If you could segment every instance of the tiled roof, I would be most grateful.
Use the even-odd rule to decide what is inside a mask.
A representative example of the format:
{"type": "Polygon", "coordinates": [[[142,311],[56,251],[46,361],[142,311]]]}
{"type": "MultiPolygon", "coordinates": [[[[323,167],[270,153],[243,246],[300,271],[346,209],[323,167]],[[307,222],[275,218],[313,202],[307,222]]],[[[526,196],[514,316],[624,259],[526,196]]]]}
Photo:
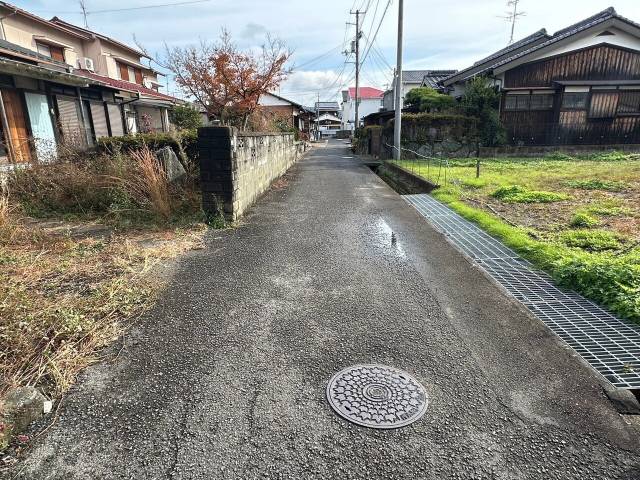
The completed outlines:
{"type": "Polygon", "coordinates": [[[114,79],[85,70],[74,70],[75,74],[100,82],[111,88],[132,92],[137,92],[147,97],[153,97],[159,99],[173,102],[180,101],[180,100],[176,98],[138,84],[122,80],[114,79]]]}
{"type": "Polygon", "coordinates": [[[576,34],[612,19],[616,19],[634,26],[640,29],[640,24],[634,22],[618,14],[612,6],[588,18],[561,30],[551,36],[543,29],[477,62],[472,66],[456,74],[449,77],[449,85],[455,81],[464,79],[474,75],[482,74],[492,70],[570,37],[576,34]]]}
{"type": "Polygon", "coordinates": [[[457,73],[457,70],[427,70],[423,78],[422,85],[435,89],[441,88],[440,82],[448,77],[457,73]]]}
{"type": "Polygon", "coordinates": [[[494,59],[502,56],[510,52],[517,50],[522,47],[544,39],[549,39],[551,37],[544,28],[520,40],[515,42],[500,50],[474,63],[474,66],[480,65],[494,59]]]}
{"type": "Polygon", "coordinates": [[[402,70],[402,83],[422,83],[424,76],[428,74],[429,70],[402,70]]]}
{"type": "Polygon", "coordinates": [[[634,22],[616,13],[615,8],[611,7],[595,15],[564,29],[557,32],[547,41],[534,46],[531,48],[502,60],[491,67],[494,68],[504,65],[524,56],[558,42],[576,34],[612,19],[617,19],[634,26],[640,29],[640,24],[634,22]]]}
{"type": "MultiPolygon", "coordinates": [[[[359,95],[360,99],[379,99],[383,97],[384,93],[383,91],[372,87],[359,87],[359,95]]],[[[350,98],[355,98],[356,94],[356,90],[355,87],[350,87],[348,88],[350,98]]]]}
{"type": "Polygon", "coordinates": [[[316,102],[315,107],[318,111],[336,111],[340,110],[340,108],[337,102],[316,102]]]}
{"type": "Polygon", "coordinates": [[[545,29],[542,29],[482,59],[476,62],[471,66],[456,73],[450,76],[459,79],[464,79],[470,76],[484,73],[492,68],[496,63],[496,62],[513,52],[517,52],[519,50],[525,49],[529,46],[535,45],[543,42],[547,39],[551,38],[547,33],[545,29]]]}

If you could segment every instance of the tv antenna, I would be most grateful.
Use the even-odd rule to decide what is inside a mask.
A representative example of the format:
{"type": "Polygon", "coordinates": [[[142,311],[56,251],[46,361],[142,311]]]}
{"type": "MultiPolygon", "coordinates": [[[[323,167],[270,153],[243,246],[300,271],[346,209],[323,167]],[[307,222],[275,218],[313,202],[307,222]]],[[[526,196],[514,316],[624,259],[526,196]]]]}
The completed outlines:
{"type": "Polygon", "coordinates": [[[514,41],[515,27],[518,20],[521,16],[526,16],[526,12],[522,12],[518,10],[519,3],[523,0],[509,0],[507,3],[507,7],[511,9],[505,13],[507,15],[499,17],[507,20],[511,24],[511,28],[509,44],[512,44],[514,41]]]}

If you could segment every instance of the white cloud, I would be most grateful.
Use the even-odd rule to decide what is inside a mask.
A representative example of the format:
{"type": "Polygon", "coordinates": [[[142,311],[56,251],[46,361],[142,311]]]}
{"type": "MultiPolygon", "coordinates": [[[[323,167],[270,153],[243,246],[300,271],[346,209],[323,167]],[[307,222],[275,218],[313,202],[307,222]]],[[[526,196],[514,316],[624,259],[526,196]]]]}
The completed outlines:
{"type": "MultiPolygon", "coordinates": [[[[133,34],[152,51],[162,50],[162,44],[183,45],[217,37],[223,27],[228,29],[242,48],[255,46],[267,31],[283,39],[295,53],[293,63],[303,65],[327,52],[332,52],[294,74],[280,90],[304,91],[294,96],[309,103],[313,96],[307,92],[327,87],[341,70],[344,59],[337,46],[353,38],[353,27],[346,27],[345,22],[354,20],[349,14],[353,0],[325,0],[316,6],[300,0],[236,0],[232,2],[214,0],[205,3],[127,12],[89,15],[90,28],[131,43],[133,34]]],[[[407,0],[405,4],[405,65],[409,68],[463,68],[507,44],[510,26],[500,17],[506,10],[506,0],[458,0],[454,2],[427,2],[423,0],[407,0]]],[[[551,33],[594,14],[610,6],[611,0],[522,0],[521,7],[528,14],[521,18],[516,27],[517,37],[523,37],[545,27],[551,33]]],[[[76,4],[67,0],[24,0],[20,6],[46,17],[57,15],[81,25],[82,17],[77,13],[62,13],[77,10],[76,4]]],[[[377,36],[380,53],[390,65],[395,65],[396,19],[398,1],[393,1],[377,36]]],[[[381,58],[368,60],[364,67],[363,83],[384,88],[390,72],[388,66],[384,72],[381,58]]],[[[616,0],[615,6],[619,14],[640,22],[640,2],[636,0],[616,0]]],[[[366,36],[372,36],[379,21],[372,18],[378,1],[378,20],[386,4],[385,0],[372,0],[363,28],[366,36]]],[[[89,11],[116,8],[112,0],[88,0],[89,11]]],[[[150,4],[145,0],[131,0],[126,7],[150,4]]],[[[351,64],[346,69],[348,73],[354,68],[351,64]]]]}

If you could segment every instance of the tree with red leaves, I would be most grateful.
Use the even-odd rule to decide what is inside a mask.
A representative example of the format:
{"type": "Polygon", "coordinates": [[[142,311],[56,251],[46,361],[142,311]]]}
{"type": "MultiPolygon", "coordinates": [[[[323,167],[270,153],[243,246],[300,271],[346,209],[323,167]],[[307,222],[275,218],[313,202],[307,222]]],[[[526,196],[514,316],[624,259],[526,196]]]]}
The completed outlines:
{"type": "Polygon", "coordinates": [[[277,88],[285,79],[290,72],[285,66],[291,54],[282,41],[268,36],[265,44],[259,51],[241,51],[232,41],[228,31],[223,31],[218,42],[212,43],[203,41],[197,46],[167,48],[165,65],[176,77],[176,84],[188,95],[192,96],[205,107],[209,116],[218,119],[224,125],[231,125],[246,129],[250,118],[259,109],[259,100],[262,95],[277,88]]]}

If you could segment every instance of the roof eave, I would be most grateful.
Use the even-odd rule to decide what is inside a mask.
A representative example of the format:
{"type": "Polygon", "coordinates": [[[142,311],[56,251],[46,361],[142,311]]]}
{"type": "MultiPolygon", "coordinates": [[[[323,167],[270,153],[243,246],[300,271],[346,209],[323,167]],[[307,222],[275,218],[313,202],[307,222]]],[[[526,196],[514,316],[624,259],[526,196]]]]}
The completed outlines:
{"type": "MultiPolygon", "coordinates": [[[[625,19],[618,17],[613,17],[596,24],[590,26],[582,30],[551,43],[541,48],[537,49],[518,57],[513,60],[498,66],[494,69],[494,73],[497,75],[521,65],[529,62],[532,55],[538,55],[546,53],[566,44],[589,35],[595,29],[605,29],[614,27],[619,28],[640,37],[640,27],[625,19]]],[[[600,44],[608,44],[605,38],[600,44]]]]}

